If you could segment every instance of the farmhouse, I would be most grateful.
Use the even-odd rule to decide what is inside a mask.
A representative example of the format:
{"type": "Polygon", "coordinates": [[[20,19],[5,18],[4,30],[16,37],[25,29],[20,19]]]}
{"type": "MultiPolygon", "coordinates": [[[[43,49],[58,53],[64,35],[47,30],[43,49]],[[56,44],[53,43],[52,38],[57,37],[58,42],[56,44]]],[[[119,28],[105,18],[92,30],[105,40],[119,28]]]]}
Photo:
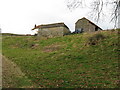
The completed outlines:
{"type": "Polygon", "coordinates": [[[43,37],[51,37],[62,36],[67,35],[71,33],[68,27],[63,23],[53,23],[55,24],[50,24],[40,25],[36,26],[35,24],[35,26],[32,30],[38,29],[38,36],[43,37]]]}
{"type": "Polygon", "coordinates": [[[75,24],[75,32],[73,33],[77,33],[88,32],[92,32],[102,30],[99,26],[96,25],[92,22],[84,17],[83,18],[78,20],[75,24]]]}

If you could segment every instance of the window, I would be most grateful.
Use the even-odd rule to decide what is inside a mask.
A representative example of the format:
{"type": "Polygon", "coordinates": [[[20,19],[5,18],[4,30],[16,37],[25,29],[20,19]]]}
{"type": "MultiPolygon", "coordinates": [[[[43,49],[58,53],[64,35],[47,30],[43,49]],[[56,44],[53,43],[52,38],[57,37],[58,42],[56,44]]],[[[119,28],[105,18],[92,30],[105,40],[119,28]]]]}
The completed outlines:
{"type": "Polygon", "coordinates": [[[98,31],[98,27],[95,27],[95,31],[98,31]]]}

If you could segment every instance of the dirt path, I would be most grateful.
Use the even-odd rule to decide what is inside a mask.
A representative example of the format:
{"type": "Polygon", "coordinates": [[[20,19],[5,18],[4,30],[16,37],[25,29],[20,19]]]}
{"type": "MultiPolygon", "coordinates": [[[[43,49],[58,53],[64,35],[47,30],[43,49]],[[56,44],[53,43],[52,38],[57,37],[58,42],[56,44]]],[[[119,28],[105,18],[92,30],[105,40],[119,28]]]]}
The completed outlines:
{"type": "Polygon", "coordinates": [[[17,65],[9,60],[3,56],[2,57],[2,61],[1,59],[2,63],[2,87],[5,88],[28,88],[33,87],[35,86],[31,84],[31,82],[20,69],[17,65]]]}

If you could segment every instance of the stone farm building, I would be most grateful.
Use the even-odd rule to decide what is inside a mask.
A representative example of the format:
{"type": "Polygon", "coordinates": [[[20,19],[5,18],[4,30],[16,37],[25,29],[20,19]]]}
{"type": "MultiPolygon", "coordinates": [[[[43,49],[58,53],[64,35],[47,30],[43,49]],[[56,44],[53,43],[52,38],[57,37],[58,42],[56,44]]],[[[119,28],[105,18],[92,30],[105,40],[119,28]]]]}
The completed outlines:
{"type": "Polygon", "coordinates": [[[77,33],[88,32],[92,32],[102,30],[99,26],[96,25],[92,22],[84,17],[83,18],[78,20],[75,24],[75,32],[73,33],[77,33]]]}
{"type": "Polygon", "coordinates": [[[38,29],[38,36],[43,37],[51,37],[62,36],[67,35],[71,33],[68,27],[63,23],[53,23],[55,24],[50,24],[40,25],[36,26],[35,24],[35,27],[31,30],[38,29]]]}

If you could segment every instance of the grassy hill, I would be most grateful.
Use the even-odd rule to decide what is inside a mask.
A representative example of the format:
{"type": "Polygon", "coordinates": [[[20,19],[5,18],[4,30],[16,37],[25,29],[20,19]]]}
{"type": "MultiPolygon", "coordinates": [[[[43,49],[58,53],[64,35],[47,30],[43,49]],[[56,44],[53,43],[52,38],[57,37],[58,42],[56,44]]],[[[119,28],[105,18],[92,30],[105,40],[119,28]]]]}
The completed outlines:
{"type": "Polygon", "coordinates": [[[24,35],[26,34],[19,34],[7,33],[1,33],[2,36],[31,36],[29,35],[34,36],[30,34],[28,34],[24,35]]]}
{"type": "Polygon", "coordinates": [[[22,35],[10,33],[0,33],[4,36],[22,36],[22,35]]]}
{"type": "Polygon", "coordinates": [[[111,31],[106,31],[91,33],[87,33],[70,35],[62,37],[51,38],[47,39],[40,39],[36,37],[30,37],[32,36],[27,37],[21,36],[23,37],[9,36],[3,36],[3,41],[2,46],[3,44],[3,49],[2,51],[4,56],[18,65],[25,74],[36,86],[32,86],[34,87],[51,88],[77,88],[75,87],[84,88],[117,88],[118,86],[118,75],[119,77],[118,68],[118,52],[120,49],[118,49],[118,30],[113,30],[111,31]]]}

